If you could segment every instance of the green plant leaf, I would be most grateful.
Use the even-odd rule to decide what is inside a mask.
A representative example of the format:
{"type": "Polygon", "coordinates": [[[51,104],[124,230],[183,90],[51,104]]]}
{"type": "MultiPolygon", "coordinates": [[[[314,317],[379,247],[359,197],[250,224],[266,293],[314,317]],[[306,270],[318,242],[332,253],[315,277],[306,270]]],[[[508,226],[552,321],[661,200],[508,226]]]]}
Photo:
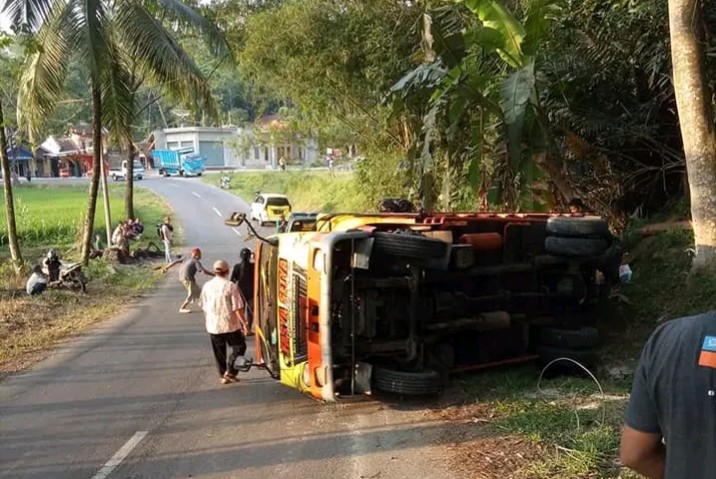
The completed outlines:
{"type": "Polygon", "coordinates": [[[515,71],[504,80],[501,88],[502,98],[501,104],[504,115],[504,121],[509,125],[514,123],[519,120],[524,118],[524,113],[526,106],[529,101],[535,86],[534,61],[530,60],[524,67],[515,71]]]}
{"type": "Polygon", "coordinates": [[[478,17],[485,27],[493,29],[501,33],[503,38],[503,42],[498,51],[503,60],[513,67],[518,69],[525,61],[525,56],[522,50],[522,43],[526,35],[524,28],[508,10],[499,2],[495,0],[465,0],[465,5],[478,17]]]}
{"type": "Polygon", "coordinates": [[[508,155],[510,164],[515,172],[519,169],[521,158],[524,123],[527,106],[534,90],[535,79],[534,74],[534,60],[530,60],[526,66],[514,72],[502,83],[502,107],[504,115],[504,120],[507,125],[508,143],[508,155]]]}
{"type": "Polygon", "coordinates": [[[547,37],[551,25],[554,20],[562,11],[562,6],[565,0],[533,0],[528,9],[526,17],[524,21],[524,27],[526,34],[522,45],[522,49],[525,55],[534,56],[543,40],[547,37]]]}

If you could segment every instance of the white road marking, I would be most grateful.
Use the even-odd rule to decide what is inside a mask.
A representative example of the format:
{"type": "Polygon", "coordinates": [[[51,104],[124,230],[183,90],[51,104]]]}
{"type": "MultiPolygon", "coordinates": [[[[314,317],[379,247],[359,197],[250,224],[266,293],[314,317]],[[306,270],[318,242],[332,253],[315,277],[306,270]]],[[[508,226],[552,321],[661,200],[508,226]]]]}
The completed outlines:
{"type": "Polygon", "coordinates": [[[240,237],[242,236],[241,232],[238,229],[234,227],[235,228],[232,228],[235,233],[240,237]]]}
{"type": "Polygon", "coordinates": [[[139,431],[134,434],[134,436],[127,441],[115,454],[91,479],[106,479],[110,474],[129,454],[148,433],[148,431],[139,431]]]}
{"type": "Polygon", "coordinates": [[[193,190],[191,193],[198,198],[201,198],[201,196],[195,192],[193,190]]]}
{"type": "Polygon", "coordinates": [[[212,207],[212,208],[216,213],[219,217],[223,217],[219,210],[215,207],[212,207]]]}

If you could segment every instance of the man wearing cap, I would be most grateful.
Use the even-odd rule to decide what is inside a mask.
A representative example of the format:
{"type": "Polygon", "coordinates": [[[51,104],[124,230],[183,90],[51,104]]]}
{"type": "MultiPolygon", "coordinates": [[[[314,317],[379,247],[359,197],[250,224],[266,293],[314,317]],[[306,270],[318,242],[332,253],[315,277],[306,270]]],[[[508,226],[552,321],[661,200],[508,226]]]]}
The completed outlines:
{"type": "Polygon", "coordinates": [[[179,309],[179,313],[189,313],[192,311],[188,307],[189,304],[198,300],[201,291],[196,282],[196,275],[199,270],[210,276],[214,276],[214,274],[204,268],[200,261],[201,257],[201,250],[198,248],[192,248],[191,257],[187,262],[182,265],[180,272],[180,279],[187,291],[187,296],[179,309]]]}
{"type": "Polygon", "coordinates": [[[206,329],[210,336],[214,355],[222,385],[238,381],[235,375],[239,372],[234,365],[237,358],[244,355],[246,348],[245,334],[247,327],[242,314],[244,306],[237,286],[229,280],[229,264],[223,260],[214,262],[213,269],[215,277],[203,285],[200,295],[199,303],[205,314],[206,329]],[[227,347],[232,347],[232,351],[227,360],[227,347]]]}

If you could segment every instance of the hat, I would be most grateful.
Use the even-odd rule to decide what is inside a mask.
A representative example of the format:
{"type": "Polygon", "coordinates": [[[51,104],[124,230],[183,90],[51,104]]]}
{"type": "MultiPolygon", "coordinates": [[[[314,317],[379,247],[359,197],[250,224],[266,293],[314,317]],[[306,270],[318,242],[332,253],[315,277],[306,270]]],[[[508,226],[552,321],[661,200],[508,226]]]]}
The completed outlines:
{"type": "Polygon", "coordinates": [[[221,273],[228,272],[229,270],[229,265],[226,261],[222,260],[218,260],[214,262],[213,267],[213,271],[217,273],[221,273]]]}
{"type": "Polygon", "coordinates": [[[202,254],[201,253],[201,249],[197,247],[196,247],[191,250],[192,257],[193,256],[202,254]]]}

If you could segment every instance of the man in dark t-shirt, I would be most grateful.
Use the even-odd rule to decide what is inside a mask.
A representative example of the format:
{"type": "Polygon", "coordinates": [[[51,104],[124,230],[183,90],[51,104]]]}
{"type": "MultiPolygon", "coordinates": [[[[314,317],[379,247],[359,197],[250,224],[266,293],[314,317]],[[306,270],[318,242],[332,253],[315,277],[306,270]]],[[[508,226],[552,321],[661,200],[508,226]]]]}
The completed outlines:
{"type": "Polygon", "coordinates": [[[670,321],[657,329],[646,344],[636,371],[622,436],[621,460],[624,465],[651,479],[716,479],[716,311],[697,316],[670,321]]]}

